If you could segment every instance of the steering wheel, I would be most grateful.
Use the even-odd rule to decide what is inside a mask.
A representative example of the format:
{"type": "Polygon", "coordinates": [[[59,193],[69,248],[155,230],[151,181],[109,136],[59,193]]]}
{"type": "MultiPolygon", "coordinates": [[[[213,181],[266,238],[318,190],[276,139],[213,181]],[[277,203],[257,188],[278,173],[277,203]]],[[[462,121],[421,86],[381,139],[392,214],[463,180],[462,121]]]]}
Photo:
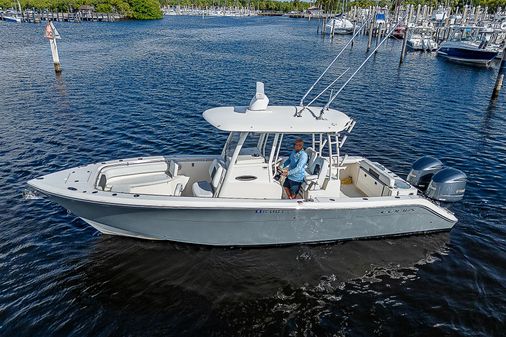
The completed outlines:
{"type": "Polygon", "coordinates": [[[272,171],[270,172],[274,172],[274,175],[279,172],[281,171],[280,167],[279,167],[282,162],[284,162],[284,158],[279,157],[274,163],[273,161],[272,171]]]}

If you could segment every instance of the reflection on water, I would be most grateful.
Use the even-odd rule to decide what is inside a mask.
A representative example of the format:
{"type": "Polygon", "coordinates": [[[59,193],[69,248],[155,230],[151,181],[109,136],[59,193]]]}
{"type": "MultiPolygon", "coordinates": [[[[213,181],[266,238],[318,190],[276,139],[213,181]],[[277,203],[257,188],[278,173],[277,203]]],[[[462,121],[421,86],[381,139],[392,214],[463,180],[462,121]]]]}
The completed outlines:
{"type": "Polygon", "coordinates": [[[143,295],[138,300],[151,302],[150,297],[158,298],[160,293],[166,293],[165,301],[171,302],[171,291],[177,297],[178,292],[190,293],[212,303],[223,301],[239,301],[272,296],[283,287],[315,289],[325,282],[326,291],[330,292],[350,281],[379,281],[379,276],[387,275],[391,277],[408,278],[416,276],[416,266],[433,261],[446,252],[445,246],[448,241],[448,233],[435,234],[382,240],[351,241],[337,244],[314,246],[295,246],[272,248],[242,249],[208,248],[170,243],[151,242],[125,238],[106,236],[98,238],[84,264],[86,279],[89,288],[99,287],[98,296],[108,298],[117,292],[120,302],[123,298],[122,293],[143,295]]]}
{"type": "Polygon", "coordinates": [[[88,311],[99,308],[94,325],[97,329],[110,329],[120,334],[147,335],[199,336],[203,335],[264,335],[268,336],[289,334],[323,335],[337,331],[351,331],[349,325],[368,325],[389,321],[373,313],[369,314],[370,322],[363,322],[363,310],[367,308],[371,295],[377,298],[377,306],[398,305],[400,299],[381,288],[399,289],[407,282],[412,283],[419,278],[419,267],[436,264],[447,252],[448,232],[384,240],[364,240],[316,246],[295,246],[272,248],[244,249],[207,248],[164,242],[152,242],[119,237],[101,236],[95,240],[88,255],[75,262],[75,269],[64,278],[71,281],[66,287],[70,292],[64,297],[72,299],[74,305],[88,311]],[[105,313],[121,312],[121,320],[110,324],[105,313]]]}
{"type": "Polygon", "coordinates": [[[67,96],[67,92],[64,80],[62,73],[55,73],[55,88],[61,98],[65,97],[67,96]]]}

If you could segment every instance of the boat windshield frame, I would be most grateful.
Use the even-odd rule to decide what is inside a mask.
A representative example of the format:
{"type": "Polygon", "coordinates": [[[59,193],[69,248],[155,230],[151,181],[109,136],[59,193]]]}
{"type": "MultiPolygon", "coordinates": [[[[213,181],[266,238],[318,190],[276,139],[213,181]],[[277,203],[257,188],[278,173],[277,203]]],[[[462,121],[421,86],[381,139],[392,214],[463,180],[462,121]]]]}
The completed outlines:
{"type": "MultiPolygon", "coordinates": [[[[221,157],[227,169],[227,175],[231,172],[236,165],[239,157],[247,139],[253,135],[258,135],[258,139],[256,142],[256,153],[263,157],[268,165],[269,171],[269,181],[273,182],[274,178],[277,173],[276,168],[281,162],[280,152],[283,146],[283,142],[285,135],[298,137],[311,135],[311,147],[318,155],[329,159],[329,168],[328,173],[330,178],[332,165],[340,166],[340,156],[342,147],[346,141],[354,126],[354,120],[344,132],[310,133],[301,134],[299,133],[287,133],[279,132],[275,133],[267,132],[244,132],[234,131],[230,132],[224,145],[221,153],[221,157]],[[237,137],[237,142],[233,139],[237,137]]],[[[337,178],[339,178],[339,170],[337,170],[337,178]]]]}

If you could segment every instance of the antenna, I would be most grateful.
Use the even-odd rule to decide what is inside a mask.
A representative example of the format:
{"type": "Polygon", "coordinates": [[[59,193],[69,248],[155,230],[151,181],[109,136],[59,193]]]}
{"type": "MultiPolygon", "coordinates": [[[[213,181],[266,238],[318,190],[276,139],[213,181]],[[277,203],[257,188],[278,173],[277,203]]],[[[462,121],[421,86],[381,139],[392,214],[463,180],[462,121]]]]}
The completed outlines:
{"type": "Polygon", "coordinates": [[[256,93],[254,97],[252,99],[249,106],[249,110],[254,111],[263,111],[267,109],[269,101],[269,98],[265,95],[264,90],[264,83],[262,82],[256,82],[256,93]]]}

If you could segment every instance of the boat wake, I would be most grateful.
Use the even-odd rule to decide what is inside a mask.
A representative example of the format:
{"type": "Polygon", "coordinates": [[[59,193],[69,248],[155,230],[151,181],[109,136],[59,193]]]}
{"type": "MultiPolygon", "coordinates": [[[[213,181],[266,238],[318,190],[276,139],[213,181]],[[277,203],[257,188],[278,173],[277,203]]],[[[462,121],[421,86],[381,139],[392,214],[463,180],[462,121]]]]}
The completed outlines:
{"type": "Polygon", "coordinates": [[[44,198],[40,195],[40,194],[33,190],[26,189],[22,191],[22,196],[24,200],[39,200],[44,198]]]}

